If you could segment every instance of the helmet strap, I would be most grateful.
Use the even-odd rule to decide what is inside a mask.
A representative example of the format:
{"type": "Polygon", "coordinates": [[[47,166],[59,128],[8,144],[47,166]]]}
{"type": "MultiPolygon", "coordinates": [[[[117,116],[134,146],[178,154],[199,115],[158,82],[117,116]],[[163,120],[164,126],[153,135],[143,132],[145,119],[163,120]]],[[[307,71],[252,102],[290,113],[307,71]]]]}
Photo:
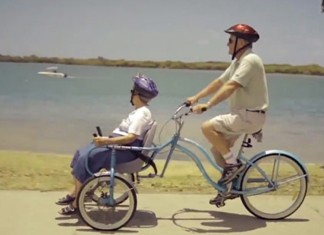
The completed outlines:
{"type": "Polygon", "coordinates": [[[133,89],[132,88],[131,93],[130,102],[133,107],[134,105],[133,98],[135,94],[135,90],[133,89]]]}
{"type": "Polygon", "coordinates": [[[234,49],[234,53],[232,55],[232,60],[236,57],[237,53],[238,53],[246,48],[251,46],[253,44],[250,42],[248,43],[242,47],[240,49],[236,50],[238,41],[238,37],[236,37],[235,42],[234,49]]]}
{"type": "Polygon", "coordinates": [[[132,106],[134,106],[133,99],[133,95],[131,95],[130,102],[132,106]]]}
{"type": "Polygon", "coordinates": [[[236,48],[237,48],[238,38],[239,37],[235,37],[234,51],[232,55],[232,59],[231,57],[232,61],[235,57],[237,53],[236,48]]]}

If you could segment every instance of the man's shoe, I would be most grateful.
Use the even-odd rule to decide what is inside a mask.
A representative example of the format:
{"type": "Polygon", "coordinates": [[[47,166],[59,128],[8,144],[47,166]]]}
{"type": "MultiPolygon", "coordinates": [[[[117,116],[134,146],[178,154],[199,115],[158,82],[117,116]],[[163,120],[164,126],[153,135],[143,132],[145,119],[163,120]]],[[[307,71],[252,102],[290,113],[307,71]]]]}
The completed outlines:
{"type": "Polygon", "coordinates": [[[232,200],[239,197],[239,194],[229,194],[225,196],[222,196],[222,195],[218,193],[215,197],[209,200],[209,204],[213,205],[217,205],[215,204],[219,203],[219,202],[222,198],[223,200],[224,201],[229,199],[232,200]]]}
{"type": "Polygon", "coordinates": [[[240,196],[237,194],[229,194],[225,196],[223,196],[219,193],[218,193],[215,198],[210,199],[209,204],[214,205],[219,208],[220,207],[226,206],[225,205],[225,201],[229,199],[231,200],[236,198],[240,196]]]}
{"type": "Polygon", "coordinates": [[[219,194],[217,194],[216,197],[213,198],[209,200],[209,204],[212,205],[214,205],[218,207],[221,207],[225,206],[225,201],[226,199],[219,194]]]}
{"type": "Polygon", "coordinates": [[[224,170],[221,178],[218,182],[218,184],[227,184],[233,180],[238,174],[244,170],[245,166],[239,161],[238,163],[234,164],[227,164],[224,166],[224,170]]]}

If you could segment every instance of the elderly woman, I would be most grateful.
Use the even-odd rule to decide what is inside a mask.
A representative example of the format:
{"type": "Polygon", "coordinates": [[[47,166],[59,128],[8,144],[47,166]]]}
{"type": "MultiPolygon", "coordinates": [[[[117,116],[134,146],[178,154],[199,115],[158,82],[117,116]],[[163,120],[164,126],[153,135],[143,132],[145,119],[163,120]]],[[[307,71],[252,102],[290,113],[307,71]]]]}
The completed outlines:
{"type": "MultiPolygon", "coordinates": [[[[139,74],[133,78],[133,88],[131,91],[131,97],[130,101],[135,110],[130,113],[111,134],[110,136],[99,136],[93,138],[93,143],[77,151],[76,152],[71,163],[72,173],[75,182],[75,186],[72,192],[59,200],[55,204],[62,205],[68,205],[59,211],[60,214],[65,215],[69,215],[75,213],[77,209],[76,200],[75,200],[80,190],[82,185],[90,176],[86,169],[85,162],[85,158],[88,158],[88,166],[91,172],[97,172],[103,168],[109,169],[111,160],[111,149],[106,147],[108,145],[112,145],[116,144],[121,145],[142,146],[143,138],[146,132],[150,128],[153,123],[152,115],[148,105],[149,101],[158,95],[157,87],[153,80],[146,76],[139,74]]],[[[116,150],[116,165],[134,160],[136,157],[134,153],[126,150],[120,151],[116,150]]]]}

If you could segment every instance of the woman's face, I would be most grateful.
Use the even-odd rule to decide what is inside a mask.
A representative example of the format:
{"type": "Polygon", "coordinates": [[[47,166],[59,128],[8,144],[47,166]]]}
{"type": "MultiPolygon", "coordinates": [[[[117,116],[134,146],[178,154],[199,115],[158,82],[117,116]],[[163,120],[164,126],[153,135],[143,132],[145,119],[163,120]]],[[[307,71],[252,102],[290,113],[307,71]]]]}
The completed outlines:
{"type": "Polygon", "coordinates": [[[137,106],[141,101],[138,94],[135,90],[131,90],[131,96],[130,101],[133,106],[137,106]]]}

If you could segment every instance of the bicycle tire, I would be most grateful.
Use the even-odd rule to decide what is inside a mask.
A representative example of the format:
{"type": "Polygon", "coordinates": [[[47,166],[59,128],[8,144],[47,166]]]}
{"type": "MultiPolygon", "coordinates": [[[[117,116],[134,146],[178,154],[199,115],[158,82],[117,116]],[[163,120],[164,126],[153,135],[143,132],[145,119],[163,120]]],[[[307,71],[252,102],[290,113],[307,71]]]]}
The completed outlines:
{"type": "Polygon", "coordinates": [[[86,224],[94,229],[99,230],[110,231],[117,230],[127,224],[133,216],[137,207],[137,199],[135,191],[131,184],[121,176],[115,175],[114,180],[114,203],[110,205],[107,201],[110,197],[109,192],[109,187],[111,178],[110,175],[99,175],[101,176],[91,178],[83,184],[77,199],[77,202],[79,210],[79,215],[86,224]],[[123,201],[119,200],[123,196],[123,201]]]}
{"type": "Polygon", "coordinates": [[[240,196],[243,204],[247,210],[258,218],[270,220],[276,220],[283,219],[293,214],[302,204],[307,194],[308,180],[306,171],[296,159],[286,154],[278,153],[272,153],[259,158],[249,166],[248,166],[242,177],[241,184],[241,191],[255,190],[257,188],[267,190],[267,192],[260,192],[253,195],[244,194],[240,196]],[[267,180],[262,174],[261,171],[271,180],[267,180]],[[258,170],[259,167],[263,171],[258,170]]]}

